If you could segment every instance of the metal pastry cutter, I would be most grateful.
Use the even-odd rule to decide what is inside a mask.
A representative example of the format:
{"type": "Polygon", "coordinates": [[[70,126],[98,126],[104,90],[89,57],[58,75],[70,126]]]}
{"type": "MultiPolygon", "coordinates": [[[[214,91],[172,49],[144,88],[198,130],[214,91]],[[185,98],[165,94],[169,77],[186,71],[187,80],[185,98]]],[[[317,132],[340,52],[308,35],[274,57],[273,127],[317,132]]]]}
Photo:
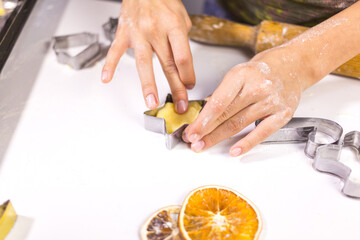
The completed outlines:
{"type": "Polygon", "coordinates": [[[106,38],[107,39],[111,42],[115,39],[115,36],[118,24],[118,18],[109,18],[109,21],[102,25],[103,30],[106,38]]]}
{"type": "MultiPolygon", "coordinates": [[[[319,118],[293,118],[289,123],[279,130],[274,134],[265,140],[263,143],[267,144],[292,143],[299,143],[306,142],[305,153],[308,157],[313,158],[315,157],[317,148],[323,145],[328,144],[337,144],[342,136],[343,130],[341,126],[337,123],[333,121],[325,119],[319,118]]],[[[256,121],[257,126],[261,121],[256,121]]]]}
{"type": "Polygon", "coordinates": [[[92,64],[102,55],[101,46],[98,40],[98,35],[86,32],[81,33],[61,36],[57,36],[53,38],[54,43],[53,44],[53,48],[56,54],[58,62],[63,63],[61,64],[66,64],[77,70],[81,69],[92,64]],[[75,47],[86,47],[82,51],[75,55],[71,55],[68,50],[75,47]]]}
{"type": "MultiPolygon", "coordinates": [[[[273,135],[266,139],[263,143],[267,144],[288,143],[297,143],[306,142],[305,153],[309,158],[314,158],[313,166],[316,170],[338,176],[344,183],[341,192],[347,196],[360,198],[360,182],[350,179],[351,168],[340,162],[340,156],[342,148],[347,147],[353,147],[357,152],[357,157],[360,161],[360,132],[356,131],[350,132],[346,134],[342,143],[340,141],[343,131],[342,127],[334,121],[318,118],[293,118],[290,122],[273,135]]],[[[255,125],[260,124],[258,120],[255,125]]]]}
{"type": "Polygon", "coordinates": [[[326,145],[322,146],[317,149],[315,158],[313,164],[314,168],[322,172],[330,173],[339,177],[343,182],[342,193],[348,196],[353,197],[360,198],[360,182],[350,178],[351,173],[352,169],[347,166],[339,161],[342,148],[346,147],[350,147],[354,148],[357,152],[357,159],[360,160],[359,156],[360,150],[360,132],[354,131],[346,134],[345,136],[343,145],[326,145]]]}
{"type": "MultiPolygon", "coordinates": [[[[189,125],[185,124],[170,134],[167,133],[166,128],[165,119],[156,117],[157,114],[159,110],[163,108],[165,104],[160,107],[156,109],[152,110],[145,111],[144,113],[144,117],[145,129],[158,133],[162,133],[165,137],[165,141],[167,149],[171,149],[177,145],[181,140],[183,130],[189,125]]],[[[199,102],[202,107],[204,107],[206,100],[194,100],[188,102],[199,102]]],[[[168,94],[165,103],[169,102],[173,102],[171,94],[168,94]]]]}

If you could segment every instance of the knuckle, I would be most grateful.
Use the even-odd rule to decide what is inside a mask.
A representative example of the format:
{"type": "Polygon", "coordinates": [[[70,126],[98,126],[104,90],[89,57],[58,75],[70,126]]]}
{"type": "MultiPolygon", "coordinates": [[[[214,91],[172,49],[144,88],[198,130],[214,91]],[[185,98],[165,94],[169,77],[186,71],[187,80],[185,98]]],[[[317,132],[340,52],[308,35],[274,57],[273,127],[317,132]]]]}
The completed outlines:
{"type": "Polygon", "coordinates": [[[156,21],[147,19],[146,17],[145,19],[139,20],[139,22],[138,26],[139,30],[145,33],[150,34],[154,33],[156,28],[156,21]]]}
{"type": "Polygon", "coordinates": [[[147,93],[149,93],[153,91],[154,87],[152,84],[145,82],[142,81],[142,85],[141,83],[142,89],[144,94],[147,95],[147,93]]]}
{"type": "Polygon", "coordinates": [[[173,59],[169,59],[165,61],[164,61],[163,65],[164,71],[165,71],[170,74],[177,73],[177,68],[175,63],[173,59]]]}
{"type": "Polygon", "coordinates": [[[174,96],[174,98],[181,98],[181,100],[183,96],[186,96],[186,90],[182,88],[174,88],[176,89],[172,89],[171,91],[174,96]]]}
{"type": "Polygon", "coordinates": [[[227,119],[226,125],[227,129],[233,133],[237,133],[241,127],[241,122],[236,119],[232,118],[228,120],[227,119]]]}
{"type": "Polygon", "coordinates": [[[261,140],[265,139],[270,136],[272,131],[271,132],[271,128],[265,128],[260,132],[258,132],[257,139],[256,137],[257,141],[263,141],[261,140]]]}
{"type": "Polygon", "coordinates": [[[217,135],[216,135],[212,133],[208,134],[204,139],[205,143],[206,141],[206,146],[210,146],[214,145],[218,142],[218,138],[217,135]]]}
{"type": "Polygon", "coordinates": [[[284,114],[283,114],[285,118],[288,118],[292,116],[292,111],[290,109],[286,109],[285,111],[284,109],[284,114]]]}
{"type": "Polygon", "coordinates": [[[218,117],[217,122],[220,123],[221,123],[227,120],[230,116],[230,115],[228,111],[225,111],[218,117]]]}
{"type": "Polygon", "coordinates": [[[293,115],[293,113],[292,109],[288,108],[284,110],[282,116],[283,121],[286,123],[290,121],[293,115]]]}
{"type": "Polygon", "coordinates": [[[188,76],[190,77],[182,78],[181,81],[186,85],[193,85],[193,87],[196,83],[195,76],[188,76]]]}
{"type": "Polygon", "coordinates": [[[102,72],[107,71],[113,70],[112,69],[112,67],[109,62],[106,62],[104,66],[103,67],[102,72]]]}
{"type": "Polygon", "coordinates": [[[215,112],[222,112],[223,110],[223,105],[222,101],[214,98],[211,98],[210,102],[211,106],[210,104],[211,109],[215,112]]]}
{"type": "Polygon", "coordinates": [[[254,132],[255,130],[253,137],[248,140],[249,144],[252,146],[254,146],[261,142],[267,138],[271,135],[273,131],[273,127],[267,126],[260,129],[255,129],[254,132]]]}
{"type": "Polygon", "coordinates": [[[254,93],[255,91],[257,95],[263,96],[268,95],[268,94],[270,91],[269,87],[265,85],[260,85],[253,88],[254,93]]]}
{"type": "Polygon", "coordinates": [[[136,60],[139,65],[143,65],[147,64],[147,58],[145,54],[143,53],[138,53],[136,57],[136,60]]]}
{"type": "Polygon", "coordinates": [[[218,103],[213,103],[211,106],[211,107],[214,112],[220,112],[224,109],[222,109],[222,105],[218,103]]]}
{"type": "Polygon", "coordinates": [[[182,23],[182,19],[180,15],[175,13],[170,13],[169,15],[169,19],[168,17],[170,24],[171,22],[171,26],[176,28],[180,27],[182,23]]]}
{"type": "Polygon", "coordinates": [[[251,140],[243,139],[245,140],[241,140],[240,142],[240,146],[242,150],[242,153],[246,153],[247,152],[251,149],[253,145],[252,146],[251,140]]]}
{"type": "Polygon", "coordinates": [[[188,64],[190,63],[190,59],[189,56],[183,55],[179,55],[181,56],[177,56],[175,60],[177,65],[183,66],[188,64]]]}
{"type": "Polygon", "coordinates": [[[274,105],[278,105],[280,104],[281,106],[280,101],[280,97],[277,95],[271,95],[267,97],[266,102],[269,104],[274,105]]]}

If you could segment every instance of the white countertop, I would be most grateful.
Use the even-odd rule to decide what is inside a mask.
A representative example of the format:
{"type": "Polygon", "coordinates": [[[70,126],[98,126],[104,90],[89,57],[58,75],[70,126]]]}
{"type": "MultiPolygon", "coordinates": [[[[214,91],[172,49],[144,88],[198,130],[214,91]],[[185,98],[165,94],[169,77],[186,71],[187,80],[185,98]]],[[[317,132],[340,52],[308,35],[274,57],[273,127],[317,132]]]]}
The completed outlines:
{"type": "MultiPolygon", "coordinates": [[[[126,54],[121,60],[113,82],[107,85],[100,83],[100,74],[104,59],[88,70],[75,71],[66,66],[58,64],[53,51],[49,48],[4,158],[0,163],[0,203],[10,198],[20,218],[8,239],[47,240],[94,239],[139,239],[139,228],[148,216],[161,207],[181,203],[189,191],[203,185],[215,184],[233,188],[245,195],[257,205],[265,222],[261,239],[273,240],[286,239],[348,239],[360,239],[360,201],[343,196],[340,192],[341,182],[338,178],[315,171],[311,165],[311,161],[303,153],[304,144],[294,145],[260,145],[243,157],[231,158],[228,154],[228,149],[238,138],[229,139],[207,151],[199,154],[193,153],[186,144],[179,145],[170,151],[166,149],[164,136],[144,130],[142,114],[146,109],[144,104],[133,57],[126,54]]],[[[328,76],[318,84],[307,90],[304,94],[295,116],[328,118],[336,121],[343,126],[345,133],[351,130],[360,130],[360,81],[336,76],[328,76]]],[[[206,46],[191,42],[198,85],[189,94],[191,100],[206,97],[216,88],[226,71],[236,64],[249,59],[243,51],[229,48],[206,46]]],[[[55,34],[60,35],[86,31],[99,33],[104,43],[101,26],[110,16],[117,17],[120,7],[120,3],[95,1],[73,0],[68,3],[55,34]]],[[[169,89],[159,63],[155,60],[154,65],[160,98],[164,100],[169,89]]]]}

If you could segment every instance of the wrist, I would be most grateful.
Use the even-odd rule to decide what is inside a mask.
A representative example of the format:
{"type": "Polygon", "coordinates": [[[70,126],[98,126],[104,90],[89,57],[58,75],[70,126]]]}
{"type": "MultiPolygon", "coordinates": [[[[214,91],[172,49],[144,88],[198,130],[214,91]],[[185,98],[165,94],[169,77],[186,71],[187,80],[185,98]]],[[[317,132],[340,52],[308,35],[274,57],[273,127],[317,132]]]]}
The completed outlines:
{"type": "Polygon", "coordinates": [[[268,50],[260,53],[255,56],[251,61],[263,61],[270,65],[273,72],[280,76],[287,77],[291,81],[296,81],[302,91],[303,91],[314,84],[322,78],[319,73],[318,69],[314,65],[310,56],[303,51],[300,47],[291,45],[285,45],[268,50]]]}

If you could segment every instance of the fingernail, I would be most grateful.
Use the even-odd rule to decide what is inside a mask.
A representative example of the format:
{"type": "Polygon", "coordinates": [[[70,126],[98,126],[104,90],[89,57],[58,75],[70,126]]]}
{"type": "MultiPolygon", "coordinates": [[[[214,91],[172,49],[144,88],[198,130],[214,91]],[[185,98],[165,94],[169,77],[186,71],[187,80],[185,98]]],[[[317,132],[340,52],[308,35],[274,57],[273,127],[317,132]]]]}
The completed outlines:
{"type": "Polygon", "coordinates": [[[182,138],[184,142],[189,143],[189,141],[187,137],[187,134],[185,133],[183,133],[182,138]]]}
{"type": "Polygon", "coordinates": [[[191,147],[195,152],[199,152],[203,149],[205,145],[204,141],[200,140],[201,141],[198,141],[194,143],[192,143],[191,147]]]}
{"type": "Polygon", "coordinates": [[[184,86],[188,89],[193,89],[195,85],[193,84],[189,84],[184,86]]]}
{"type": "Polygon", "coordinates": [[[234,157],[239,156],[241,154],[242,150],[241,148],[235,148],[230,151],[230,155],[234,157]]]}
{"type": "Polygon", "coordinates": [[[108,71],[103,71],[102,74],[101,78],[102,82],[107,82],[108,77],[109,75],[108,71]]]}
{"type": "Polygon", "coordinates": [[[179,113],[185,113],[187,110],[187,103],[183,100],[181,100],[177,102],[176,107],[176,111],[179,113]]]}
{"type": "Polygon", "coordinates": [[[192,142],[196,142],[200,140],[200,136],[197,134],[192,134],[189,138],[190,141],[192,142]]]}
{"type": "Polygon", "coordinates": [[[152,109],[156,108],[156,102],[154,94],[149,94],[146,98],[146,104],[148,108],[152,109]]]}

